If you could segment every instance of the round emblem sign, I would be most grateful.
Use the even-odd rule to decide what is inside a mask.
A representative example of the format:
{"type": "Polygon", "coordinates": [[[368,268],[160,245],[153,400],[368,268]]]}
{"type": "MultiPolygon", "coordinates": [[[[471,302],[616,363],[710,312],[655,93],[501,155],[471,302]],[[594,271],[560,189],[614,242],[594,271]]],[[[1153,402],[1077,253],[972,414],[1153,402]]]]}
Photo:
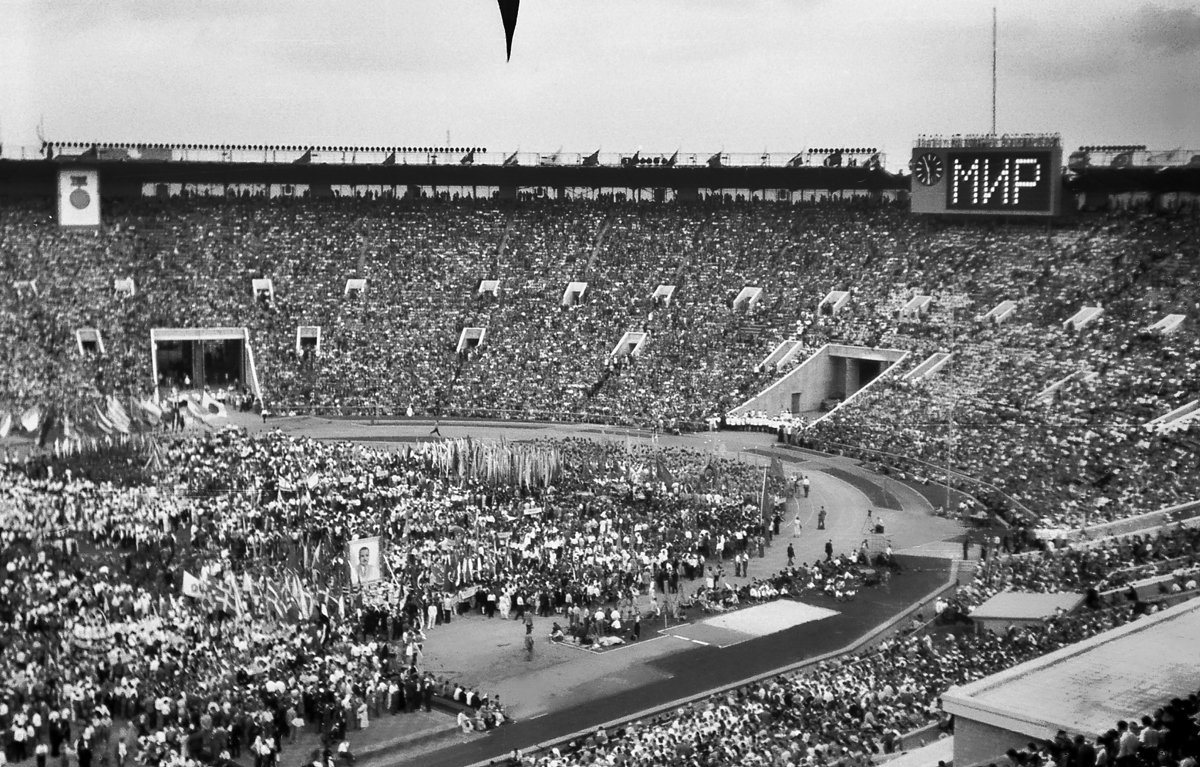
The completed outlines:
{"type": "Polygon", "coordinates": [[[90,196],[88,192],[82,189],[75,189],[69,196],[69,201],[76,209],[83,210],[89,207],[90,203],[90,196]]]}

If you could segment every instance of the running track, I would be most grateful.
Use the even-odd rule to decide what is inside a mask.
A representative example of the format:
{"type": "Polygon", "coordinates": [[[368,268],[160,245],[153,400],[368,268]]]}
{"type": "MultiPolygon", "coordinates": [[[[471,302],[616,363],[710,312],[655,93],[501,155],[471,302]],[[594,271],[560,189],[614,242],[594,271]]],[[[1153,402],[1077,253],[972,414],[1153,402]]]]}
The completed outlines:
{"type": "Polygon", "coordinates": [[[950,561],[930,558],[897,557],[905,570],[892,580],[886,591],[878,587],[866,588],[852,603],[837,603],[827,597],[804,599],[808,603],[845,611],[837,615],[721,649],[701,646],[658,659],[650,664],[672,677],[642,687],[502,727],[486,737],[405,758],[403,745],[390,752],[376,752],[367,757],[370,762],[399,765],[418,762],[424,767],[453,767],[502,758],[516,749],[526,749],[644,711],[845,648],[898,613],[921,600],[947,581],[950,561]]]}

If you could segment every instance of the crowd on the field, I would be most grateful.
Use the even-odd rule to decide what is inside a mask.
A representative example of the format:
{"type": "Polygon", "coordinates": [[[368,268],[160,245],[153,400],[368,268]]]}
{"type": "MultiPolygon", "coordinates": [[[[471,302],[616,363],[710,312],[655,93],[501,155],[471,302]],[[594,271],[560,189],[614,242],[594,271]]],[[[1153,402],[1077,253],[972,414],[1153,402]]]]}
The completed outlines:
{"type": "MultiPolygon", "coordinates": [[[[168,442],[159,469],[141,472],[134,466],[112,483],[101,454],[13,461],[0,467],[0,546],[5,564],[0,580],[0,728],[7,757],[20,762],[45,745],[55,759],[68,750],[83,767],[95,756],[123,753],[146,764],[177,764],[184,757],[213,761],[253,753],[256,764],[273,764],[298,732],[318,733],[331,750],[376,717],[448,700],[459,702],[463,730],[487,730],[507,720],[498,700],[433,676],[421,666],[424,644],[466,613],[513,618],[559,615],[580,643],[627,637],[640,617],[630,610],[636,598],[688,605],[719,598],[725,565],[741,569],[762,550],[763,518],[757,493],[761,476],[747,466],[691,453],[576,440],[539,444],[534,450],[553,455],[554,476],[486,478],[447,471],[435,443],[397,453],[291,438],[276,432],[253,438],[233,428],[168,442]],[[353,593],[345,587],[349,539],[382,535],[386,560],[384,579],[353,593]],[[198,578],[206,587],[198,594],[187,589],[198,578]]],[[[850,577],[841,561],[795,576],[797,583],[850,577]]],[[[754,599],[779,597],[754,582],[754,599]]]]}

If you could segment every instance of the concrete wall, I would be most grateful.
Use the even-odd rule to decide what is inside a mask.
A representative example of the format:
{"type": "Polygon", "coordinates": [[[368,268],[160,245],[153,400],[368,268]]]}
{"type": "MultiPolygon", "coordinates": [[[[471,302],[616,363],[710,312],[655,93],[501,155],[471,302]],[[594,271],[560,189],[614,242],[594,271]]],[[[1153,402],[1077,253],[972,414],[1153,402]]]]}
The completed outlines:
{"type": "Polygon", "coordinates": [[[976,624],[977,631],[981,633],[990,632],[994,633],[1001,636],[1011,624],[1012,625],[1022,628],[1044,624],[1046,622],[1042,619],[1012,618],[994,618],[988,619],[974,619],[976,624]]]}
{"type": "Polygon", "coordinates": [[[861,361],[851,358],[845,358],[833,357],[834,360],[844,359],[846,371],[844,388],[841,398],[858,391],[861,387],[861,361]]]}
{"type": "Polygon", "coordinates": [[[1004,762],[1004,754],[1010,748],[1021,749],[1030,741],[1029,737],[1016,732],[1006,730],[976,721],[959,717],[955,718],[954,738],[954,767],[966,767],[994,762],[999,764],[1004,762]]]}
{"type": "MultiPolygon", "coordinates": [[[[835,371],[837,367],[829,364],[828,346],[825,346],[760,394],[732,411],[735,416],[750,410],[761,410],[773,416],[783,410],[792,408],[792,393],[800,392],[800,412],[817,410],[830,389],[840,384],[835,371]]],[[[844,365],[840,372],[844,381],[844,365]]]]}
{"type": "Polygon", "coordinates": [[[889,367],[907,355],[905,351],[827,344],[814,352],[810,357],[771,386],[742,405],[731,411],[731,415],[741,415],[749,410],[763,411],[772,417],[785,409],[792,409],[792,394],[798,392],[801,396],[797,412],[819,411],[822,400],[833,398],[844,399],[856,393],[862,386],[862,360],[878,361],[889,367]]]}

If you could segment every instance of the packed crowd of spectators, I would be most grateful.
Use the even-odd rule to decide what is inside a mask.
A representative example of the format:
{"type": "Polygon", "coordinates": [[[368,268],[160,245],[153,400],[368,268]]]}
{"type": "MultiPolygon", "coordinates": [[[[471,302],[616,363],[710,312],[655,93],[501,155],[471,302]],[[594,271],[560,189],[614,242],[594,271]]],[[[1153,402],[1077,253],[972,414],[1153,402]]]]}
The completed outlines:
{"type": "Polygon", "coordinates": [[[1195,497],[1197,426],[1165,433],[1143,431],[1144,423],[1198,397],[1200,337],[1192,320],[1166,338],[1141,332],[1166,313],[1198,314],[1197,219],[1193,216],[1095,215],[1056,229],[926,222],[893,205],[861,201],[794,205],[716,202],[643,205],[610,201],[535,202],[510,207],[488,201],[244,198],[122,201],[107,204],[100,232],[60,231],[47,202],[6,202],[0,209],[0,257],[5,273],[38,289],[0,285],[0,335],[9,364],[0,373],[0,405],[8,414],[55,401],[68,410],[93,388],[140,396],[152,388],[146,340],[152,327],[227,326],[249,328],[264,405],[271,411],[582,419],[694,429],[743,402],[785,371],[756,366],[784,338],[800,341],[793,365],[827,340],[912,350],[912,365],[937,349],[955,353],[947,368],[916,384],[886,379],[813,429],[803,428],[811,414],[791,414],[793,435],[817,446],[869,447],[954,468],[1000,488],[1053,528],[1118,518],[1195,497]],[[74,332],[83,326],[101,330],[106,354],[91,358],[74,352],[74,332]],[[1103,306],[1105,315],[1079,332],[1061,326],[1083,304],[1103,306]],[[1018,301],[1017,311],[999,327],[972,321],[1006,298],[1018,301]],[[320,355],[296,351],[298,325],[321,327],[320,355]],[[626,330],[649,334],[636,356],[610,354],[626,330]],[[850,291],[850,301],[835,315],[816,311],[831,289],[850,291]],[[905,316],[900,309],[916,294],[934,298],[923,317],[905,316]],[[483,344],[456,351],[463,327],[486,328],[483,344]],[[254,277],[273,280],[274,296],[259,301],[250,290],[254,277]],[[112,280],[134,277],[136,294],[119,298],[112,280]],[[580,300],[563,304],[569,281],[588,283],[580,300]],[[734,297],[745,287],[763,288],[758,299],[734,306],[734,297]],[[349,277],[367,280],[361,295],[343,294],[349,277]],[[500,280],[498,297],[477,290],[484,279],[500,280]],[[651,298],[659,284],[676,287],[669,301],[651,298]],[[1044,397],[1054,382],[1076,376],[1044,397]]]}
{"type": "Polygon", "coordinates": [[[1022,749],[1009,749],[1004,756],[1013,767],[1039,767],[1050,764],[1057,767],[1123,764],[1138,767],[1160,767],[1165,764],[1181,767],[1195,767],[1200,754],[1200,693],[1194,693],[1184,698],[1173,698],[1163,706],[1135,720],[1120,720],[1110,729],[1093,739],[1078,734],[1073,737],[1060,730],[1052,741],[1032,742],[1022,749]]]}
{"type": "MultiPolygon", "coordinates": [[[[783,372],[754,368],[784,337],[813,350],[826,341],[867,344],[955,355],[941,374],[913,383],[886,379],[798,439],[842,451],[883,449],[889,464],[919,476],[938,463],[993,484],[1032,510],[1043,527],[1074,527],[1196,498],[1198,430],[1146,431],[1144,423],[1198,397],[1198,221],[1187,217],[1100,216],[1054,230],[926,223],[876,204],[644,206],[607,201],[500,206],[491,202],[242,200],[114,203],[100,232],[60,231],[47,203],[0,205],[0,263],[5,273],[37,287],[0,284],[0,409],[11,414],[49,402],[83,420],[79,406],[93,390],[139,395],[150,389],[149,328],[207,325],[250,328],[265,405],[273,410],[567,417],[699,429],[783,372]],[[649,333],[640,355],[612,360],[609,353],[625,330],[649,333]],[[296,325],[322,327],[321,355],[295,354],[296,325]],[[972,321],[1005,298],[1021,301],[1014,317],[996,327],[972,321]],[[1080,305],[1103,305],[1106,315],[1080,332],[1061,325],[1080,305]],[[76,355],[74,330],[100,328],[106,354],[76,355]],[[1192,318],[1171,336],[1148,335],[1142,329],[1170,311],[1192,318]],[[852,301],[834,317],[815,311],[829,289],[850,290],[852,301]],[[919,323],[898,310],[917,293],[935,297],[919,323]],[[462,327],[488,328],[481,347],[455,353],[462,327]],[[733,307],[733,297],[745,286],[764,288],[757,304],[733,307]],[[564,306],[563,291],[572,279],[589,283],[582,300],[564,306]],[[250,280],[272,278],[274,297],[252,297],[250,280]],[[135,295],[115,296],[112,280],[132,276],[135,295]],[[362,296],[342,295],[348,278],[368,280],[362,296]],[[482,279],[501,279],[499,297],[478,294],[482,279]],[[676,286],[669,302],[650,298],[659,283],[676,286]]],[[[596,643],[638,619],[623,609],[635,594],[671,595],[709,611],[811,591],[852,599],[867,563],[853,553],[728,585],[721,575],[759,545],[764,532],[754,472],[692,455],[578,441],[543,445],[559,456],[556,481],[536,487],[458,479],[439,470],[431,448],[390,453],[270,435],[255,440],[227,431],[173,442],[162,461],[168,476],[132,480],[86,463],[46,459],[0,468],[3,570],[0,574],[0,722],[9,759],[73,752],[82,767],[100,752],[166,765],[252,753],[259,765],[274,764],[297,729],[318,732],[332,747],[377,717],[447,698],[468,706],[468,727],[485,729],[506,719],[496,700],[429,675],[420,663],[423,644],[464,613],[563,615],[565,634],[596,643]],[[325,574],[326,586],[303,582],[289,615],[273,614],[245,587],[246,605],[179,595],[186,572],[212,583],[280,584],[301,573],[300,562],[325,574]],[[339,589],[349,539],[378,534],[385,538],[386,579],[355,597],[339,589]]],[[[894,749],[901,732],[942,719],[936,698],[945,690],[1124,622],[1133,612],[1124,606],[1086,611],[1003,636],[917,633],[806,673],[757,684],[534,760],[541,765],[662,763],[857,764],[894,749]]],[[[1033,591],[1118,589],[1148,577],[1179,574],[1171,588],[1195,585],[1197,533],[1175,528],[1159,535],[987,560],[960,596],[966,609],[1004,588],[1033,591]]],[[[1142,724],[1143,733],[1194,715],[1195,701],[1182,701],[1142,724]]],[[[1168,745],[1173,757],[1194,754],[1195,732],[1168,745]]],[[[1120,764],[1125,730],[1100,743],[1120,764]]]]}
{"type": "Polygon", "coordinates": [[[949,731],[951,724],[940,706],[939,696],[952,685],[962,685],[1127,622],[1132,612],[1124,608],[1065,616],[1051,620],[1043,627],[1013,628],[1002,634],[916,632],[889,638],[875,648],[822,664],[794,675],[782,675],[691,704],[650,721],[636,722],[612,733],[601,730],[568,745],[521,760],[534,767],[567,767],[574,765],[706,764],[719,765],[815,765],[836,763],[863,767],[898,749],[903,734],[934,723],[949,731]]]}
{"type": "Polygon", "coordinates": [[[1150,533],[1127,536],[1104,541],[1097,545],[1080,545],[1046,549],[1016,556],[994,556],[980,563],[972,588],[988,594],[1003,589],[1025,592],[1056,592],[1071,591],[1083,593],[1091,589],[1108,590],[1169,573],[1189,570],[1200,564],[1200,528],[1175,525],[1150,533]]]}

